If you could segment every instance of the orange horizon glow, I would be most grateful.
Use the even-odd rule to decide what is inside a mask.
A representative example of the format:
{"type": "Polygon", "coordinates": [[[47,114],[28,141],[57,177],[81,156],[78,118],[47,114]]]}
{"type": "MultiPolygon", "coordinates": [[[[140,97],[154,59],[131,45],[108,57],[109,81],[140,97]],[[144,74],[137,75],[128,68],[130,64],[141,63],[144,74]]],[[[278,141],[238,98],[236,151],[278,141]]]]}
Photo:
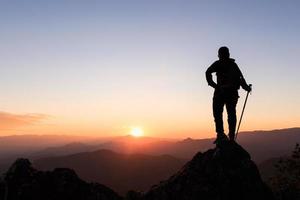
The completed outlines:
{"type": "MultiPolygon", "coordinates": [[[[193,138],[210,138],[215,137],[214,124],[212,116],[205,120],[182,120],[181,124],[179,118],[176,122],[171,120],[169,121],[165,120],[161,121],[144,121],[140,123],[134,123],[141,125],[135,126],[130,125],[128,121],[119,121],[119,123],[110,123],[97,126],[95,120],[81,119],[71,121],[51,115],[51,117],[44,117],[45,115],[37,115],[19,114],[15,116],[11,113],[2,115],[3,120],[0,120],[6,123],[0,126],[0,136],[32,134],[39,135],[69,135],[80,136],[103,137],[112,137],[126,135],[131,135],[138,138],[142,136],[159,138],[182,139],[190,137],[193,138]],[[21,124],[23,116],[25,121],[25,122],[21,124]]],[[[247,112],[241,126],[241,131],[268,130],[287,128],[300,127],[295,120],[295,122],[287,120],[285,121],[272,118],[269,123],[264,122],[255,116],[251,116],[251,112],[247,112]]],[[[227,130],[226,117],[224,115],[224,124],[225,130],[227,130]]]]}

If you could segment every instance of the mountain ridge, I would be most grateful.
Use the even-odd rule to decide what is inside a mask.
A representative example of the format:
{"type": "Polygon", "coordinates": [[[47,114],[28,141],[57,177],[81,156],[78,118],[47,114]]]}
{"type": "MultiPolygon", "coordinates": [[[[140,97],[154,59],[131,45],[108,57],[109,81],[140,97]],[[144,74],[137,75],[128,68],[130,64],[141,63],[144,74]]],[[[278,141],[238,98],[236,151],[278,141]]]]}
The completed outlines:
{"type": "MultiPolygon", "coordinates": [[[[275,156],[287,154],[291,152],[296,142],[300,142],[300,128],[294,127],[296,128],[277,129],[271,130],[257,131],[253,131],[241,132],[238,136],[237,141],[242,145],[249,151],[252,156],[253,160],[259,164],[261,162],[267,159],[275,156]]],[[[168,142],[160,141],[152,148],[148,148],[144,147],[140,149],[138,148],[135,150],[131,148],[130,150],[127,149],[126,142],[113,142],[113,141],[108,144],[100,145],[99,148],[109,149],[113,150],[117,152],[135,152],[139,151],[144,152],[147,154],[158,155],[162,152],[183,159],[191,159],[194,154],[198,151],[205,151],[209,149],[214,147],[213,142],[216,138],[194,139],[189,137],[182,140],[174,142],[168,142]]]]}

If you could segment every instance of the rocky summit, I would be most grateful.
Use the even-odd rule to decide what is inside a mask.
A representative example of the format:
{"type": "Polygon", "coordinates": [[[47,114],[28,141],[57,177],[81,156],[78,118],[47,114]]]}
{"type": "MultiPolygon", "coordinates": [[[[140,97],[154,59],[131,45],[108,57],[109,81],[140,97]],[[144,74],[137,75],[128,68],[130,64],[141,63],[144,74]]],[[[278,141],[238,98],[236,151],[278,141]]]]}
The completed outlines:
{"type": "Polygon", "coordinates": [[[272,193],[262,180],[255,164],[251,159],[249,154],[241,146],[234,142],[226,142],[221,143],[218,147],[209,150],[203,153],[197,153],[192,160],[187,163],[180,171],[168,179],[154,186],[147,192],[135,197],[145,200],[217,200],[257,200],[255,199],[273,200],[274,198],[272,193]]]}

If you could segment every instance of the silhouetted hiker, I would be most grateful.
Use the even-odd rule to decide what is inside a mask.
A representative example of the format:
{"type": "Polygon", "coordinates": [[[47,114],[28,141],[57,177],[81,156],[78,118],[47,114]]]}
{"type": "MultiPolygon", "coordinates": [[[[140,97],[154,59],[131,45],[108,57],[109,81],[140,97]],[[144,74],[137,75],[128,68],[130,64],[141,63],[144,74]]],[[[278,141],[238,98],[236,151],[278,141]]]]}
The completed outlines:
{"type": "Polygon", "coordinates": [[[229,132],[229,139],[234,142],[236,127],[236,106],[239,98],[238,91],[240,86],[245,90],[249,92],[251,91],[251,87],[247,84],[239,68],[234,59],[230,58],[229,48],[225,47],[221,47],[218,51],[219,60],[215,61],[206,71],[206,78],[209,86],[213,87],[215,89],[214,93],[213,102],[213,113],[217,135],[216,143],[223,140],[228,140],[227,136],[224,134],[223,121],[222,117],[224,105],[226,106],[228,116],[229,132]],[[216,72],[217,79],[217,83],[213,82],[212,73],[216,72]]]}

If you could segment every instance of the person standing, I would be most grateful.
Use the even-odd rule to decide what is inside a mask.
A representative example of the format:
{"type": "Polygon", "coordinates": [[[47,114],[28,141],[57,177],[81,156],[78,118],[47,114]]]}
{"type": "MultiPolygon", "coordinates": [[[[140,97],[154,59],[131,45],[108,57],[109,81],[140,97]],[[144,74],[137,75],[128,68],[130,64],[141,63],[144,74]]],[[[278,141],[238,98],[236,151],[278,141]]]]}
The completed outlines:
{"type": "Polygon", "coordinates": [[[217,143],[224,140],[228,140],[227,136],[224,132],[223,121],[223,111],[225,105],[228,117],[229,136],[229,140],[233,141],[234,141],[235,137],[237,117],[236,116],[236,106],[239,98],[238,91],[240,86],[249,93],[251,91],[251,87],[246,82],[241,71],[240,70],[234,59],[230,58],[230,55],[228,47],[224,46],[219,48],[218,53],[219,60],[215,61],[206,71],[206,78],[208,85],[214,88],[213,105],[213,113],[215,124],[215,128],[217,135],[217,137],[214,143],[217,143]],[[216,73],[217,78],[217,82],[213,82],[212,73],[216,73]]]}

